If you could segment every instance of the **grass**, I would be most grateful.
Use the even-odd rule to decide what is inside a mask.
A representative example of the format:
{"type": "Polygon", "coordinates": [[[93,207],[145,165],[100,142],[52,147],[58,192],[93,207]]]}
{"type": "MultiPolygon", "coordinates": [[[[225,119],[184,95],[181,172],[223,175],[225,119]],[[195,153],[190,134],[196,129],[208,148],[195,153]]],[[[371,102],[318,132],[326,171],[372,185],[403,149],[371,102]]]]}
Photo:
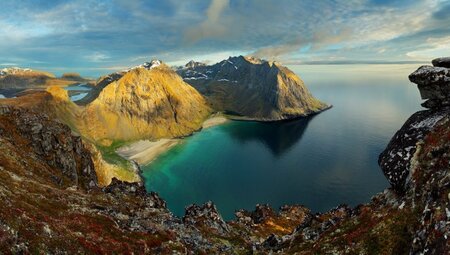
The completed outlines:
{"type": "Polygon", "coordinates": [[[118,166],[127,168],[131,167],[131,166],[130,162],[126,159],[117,154],[116,151],[119,148],[126,145],[127,143],[128,142],[120,141],[113,141],[111,145],[109,146],[96,145],[97,149],[101,152],[103,159],[107,162],[118,166]]]}

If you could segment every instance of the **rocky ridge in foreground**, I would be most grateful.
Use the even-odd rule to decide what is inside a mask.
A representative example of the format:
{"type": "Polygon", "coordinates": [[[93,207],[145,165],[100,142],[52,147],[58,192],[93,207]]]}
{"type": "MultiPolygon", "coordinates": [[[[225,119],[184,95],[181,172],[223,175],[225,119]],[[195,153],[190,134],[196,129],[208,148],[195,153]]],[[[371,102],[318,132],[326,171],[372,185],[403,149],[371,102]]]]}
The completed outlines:
{"type": "MultiPolygon", "coordinates": [[[[200,206],[192,205],[186,208],[185,216],[181,219],[172,215],[161,198],[155,193],[147,193],[140,184],[129,184],[114,180],[111,185],[102,189],[95,185],[96,179],[92,171],[92,157],[78,138],[73,136],[63,124],[50,120],[42,114],[9,107],[0,107],[0,199],[4,201],[0,210],[0,251],[7,253],[125,253],[190,254],[271,254],[448,254],[450,250],[450,115],[445,103],[414,114],[397,133],[380,157],[380,166],[393,187],[373,197],[369,203],[352,208],[342,205],[324,213],[314,214],[306,208],[298,205],[284,206],[277,212],[267,205],[259,205],[251,212],[243,210],[237,211],[235,221],[224,222],[212,202],[200,206]]],[[[428,79],[429,72],[424,72],[422,79],[428,79]]],[[[441,85],[433,86],[440,91],[441,85]]]]}

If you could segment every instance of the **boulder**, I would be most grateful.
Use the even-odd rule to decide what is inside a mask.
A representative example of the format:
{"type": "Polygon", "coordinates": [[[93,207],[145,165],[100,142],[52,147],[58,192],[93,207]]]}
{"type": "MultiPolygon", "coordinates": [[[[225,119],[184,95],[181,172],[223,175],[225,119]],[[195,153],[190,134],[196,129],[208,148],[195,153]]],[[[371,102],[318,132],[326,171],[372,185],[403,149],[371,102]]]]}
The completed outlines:
{"type": "Polygon", "coordinates": [[[422,66],[411,74],[409,76],[410,81],[418,85],[418,88],[420,92],[422,99],[429,99],[422,106],[429,108],[439,108],[440,106],[444,106],[449,105],[450,91],[450,69],[442,67],[422,66]]]}
{"type": "Polygon", "coordinates": [[[443,57],[441,58],[437,58],[433,60],[432,61],[433,66],[437,67],[441,67],[450,68],[450,57],[443,57]]]}

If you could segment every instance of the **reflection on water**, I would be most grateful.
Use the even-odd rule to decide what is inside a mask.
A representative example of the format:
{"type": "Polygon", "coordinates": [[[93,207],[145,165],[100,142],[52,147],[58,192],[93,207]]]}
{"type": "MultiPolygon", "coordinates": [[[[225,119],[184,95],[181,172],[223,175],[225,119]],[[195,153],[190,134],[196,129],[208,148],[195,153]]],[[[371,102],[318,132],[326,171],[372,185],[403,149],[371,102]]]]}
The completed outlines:
{"type": "Polygon", "coordinates": [[[263,123],[251,122],[244,125],[238,125],[223,129],[230,134],[233,139],[238,139],[240,143],[243,143],[251,141],[258,141],[267,146],[275,156],[280,156],[294,145],[301,139],[307,127],[309,122],[314,116],[291,121],[273,122],[263,123]]]}
{"type": "Polygon", "coordinates": [[[264,123],[235,121],[219,126],[207,129],[186,139],[179,145],[143,169],[147,191],[157,191],[168,203],[169,208],[177,215],[183,215],[185,206],[192,203],[202,203],[211,200],[215,202],[219,210],[226,219],[232,219],[235,209],[253,209],[256,203],[270,203],[274,208],[286,204],[303,204],[315,211],[324,211],[342,203],[353,205],[369,201],[371,196],[383,190],[388,184],[377,164],[377,157],[386,146],[392,136],[410,115],[419,109],[420,100],[416,87],[408,82],[407,77],[411,69],[395,69],[391,65],[384,70],[351,66],[346,71],[337,66],[338,72],[330,71],[330,66],[324,67],[293,67],[294,72],[300,73],[314,95],[325,102],[334,105],[331,109],[308,119],[302,119],[290,122],[264,123]]]}

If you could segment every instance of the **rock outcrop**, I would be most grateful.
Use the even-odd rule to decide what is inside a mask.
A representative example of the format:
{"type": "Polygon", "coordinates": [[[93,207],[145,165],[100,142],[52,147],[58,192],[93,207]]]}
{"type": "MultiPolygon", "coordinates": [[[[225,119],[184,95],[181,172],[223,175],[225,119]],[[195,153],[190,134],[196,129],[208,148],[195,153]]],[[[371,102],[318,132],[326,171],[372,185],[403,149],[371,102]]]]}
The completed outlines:
{"type": "Polygon", "coordinates": [[[437,67],[441,67],[450,68],[450,57],[444,57],[442,58],[437,58],[433,60],[432,61],[433,66],[437,67]]]}
{"type": "Polygon", "coordinates": [[[439,108],[443,106],[450,106],[450,69],[445,67],[437,66],[423,66],[414,72],[409,76],[410,81],[417,84],[421,95],[422,99],[428,99],[421,105],[427,108],[439,108]]]}
{"type": "Polygon", "coordinates": [[[222,111],[240,118],[264,121],[272,121],[296,118],[305,116],[319,112],[330,107],[312,96],[300,78],[287,68],[276,62],[260,60],[255,58],[239,56],[240,57],[231,57],[216,64],[210,66],[196,62],[191,61],[184,67],[177,70],[186,82],[190,84],[194,87],[201,93],[208,98],[215,110],[222,111]]]}
{"type": "MultiPolygon", "coordinates": [[[[51,121],[48,116],[36,114],[29,111],[6,106],[1,106],[0,111],[0,125],[1,143],[4,147],[2,152],[6,157],[10,147],[13,152],[18,154],[17,157],[9,160],[20,160],[22,158],[32,158],[38,162],[48,166],[52,171],[50,177],[57,185],[63,187],[78,186],[88,189],[96,186],[97,182],[94,165],[89,150],[84,146],[80,137],[72,135],[72,132],[68,126],[51,121]]],[[[5,164],[6,160],[1,163],[5,164]]]]}

